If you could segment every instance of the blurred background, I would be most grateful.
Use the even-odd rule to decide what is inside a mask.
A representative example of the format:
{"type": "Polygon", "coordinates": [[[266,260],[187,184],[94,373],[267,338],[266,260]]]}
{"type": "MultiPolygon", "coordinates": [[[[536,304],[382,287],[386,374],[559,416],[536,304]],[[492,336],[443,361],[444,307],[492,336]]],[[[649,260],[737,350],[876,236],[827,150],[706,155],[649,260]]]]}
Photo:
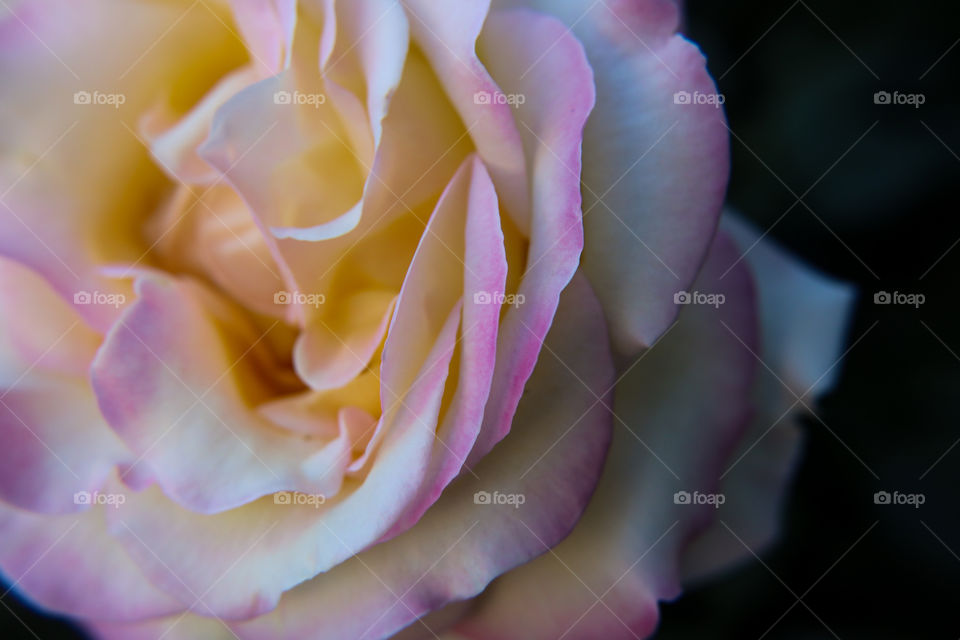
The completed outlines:
{"type": "MultiPolygon", "coordinates": [[[[843,361],[839,385],[821,401],[818,413],[830,430],[814,419],[805,423],[807,445],[785,512],[781,541],[727,576],[665,606],[658,640],[701,639],[955,639],[960,637],[960,500],[960,288],[960,125],[957,83],[960,66],[960,6],[936,1],[851,3],[825,0],[689,0],[686,32],[702,48],[727,104],[733,160],[729,202],[780,243],[822,271],[856,284],[860,293],[849,342],[859,340],[843,361]],[[923,494],[922,506],[874,504],[875,491],[923,494]],[[922,306],[874,304],[874,294],[881,291],[925,295],[922,306]],[[898,96],[922,96],[923,105],[894,104],[898,96]],[[890,104],[875,103],[877,91],[891,94],[890,104]]],[[[0,611],[2,638],[80,638],[79,633],[61,621],[45,618],[20,605],[10,593],[0,611]]]]}

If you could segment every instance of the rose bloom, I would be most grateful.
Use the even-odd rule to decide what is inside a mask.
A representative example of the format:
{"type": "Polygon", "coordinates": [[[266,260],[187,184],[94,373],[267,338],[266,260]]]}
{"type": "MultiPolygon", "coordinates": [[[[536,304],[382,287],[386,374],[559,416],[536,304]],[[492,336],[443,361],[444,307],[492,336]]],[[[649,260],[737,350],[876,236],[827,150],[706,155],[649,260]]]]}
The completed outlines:
{"type": "Polygon", "coordinates": [[[600,638],[644,638],[658,623],[657,603],[767,545],[776,532],[778,506],[798,450],[800,411],[834,380],[851,291],[804,269],[721,210],[729,170],[728,135],[719,97],[698,49],[678,33],[679,8],[668,0],[463,0],[22,0],[6,8],[0,26],[0,431],[0,568],[11,587],[42,610],[74,618],[96,638],[149,639],[600,638]]]}

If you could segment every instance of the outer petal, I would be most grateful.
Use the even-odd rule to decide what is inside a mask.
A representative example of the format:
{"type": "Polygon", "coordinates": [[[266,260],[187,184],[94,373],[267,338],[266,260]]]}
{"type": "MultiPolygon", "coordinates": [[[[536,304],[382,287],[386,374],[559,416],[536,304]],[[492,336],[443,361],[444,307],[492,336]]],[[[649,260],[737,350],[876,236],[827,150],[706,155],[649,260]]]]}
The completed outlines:
{"type": "Polygon", "coordinates": [[[672,293],[687,288],[695,277],[713,236],[725,191],[729,169],[728,138],[723,111],[712,104],[674,104],[676,92],[711,96],[717,91],[698,48],[676,33],[679,11],[671,0],[611,0],[596,3],[591,0],[501,0],[497,6],[531,6],[560,16],[583,42],[596,75],[597,104],[584,136],[584,220],[587,242],[584,252],[584,267],[600,298],[610,322],[616,353],[627,359],[649,345],[671,324],[677,312],[672,293]]]}
{"type": "Polygon", "coordinates": [[[851,286],[833,281],[801,264],[728,211],[723,218],[723,228],[733,236],[756,278],[763,338],[762,347],[758,354],[780,379],[793,390],[793,395],[771,374],[763,369],[755,391],[756,414],[738,449],[724,469],[730,471],[723,480],[721,491],[728,497],[723,519],[744,543],[736,539],[722,526],[715,524],[692,543],[684,558],[685,579],[690,581],[704,578],[750,556],[743,543],[758,553],[774,540],[778,531],[781,510],[802,443],[798,420],[805,410],[794,395],[799,396],[808,404],[832,388],[839,372],[838,359],[842,351],[853,304],[854,292],[851,286]]]}
{"type": "Polygon", "coordinates": [[[619,381],[615,392],[618,421],[609,458],[597,492],[572,534],[548,553],[502,577],[480,599],[477,609],[456,630],[470,639],[608,639],[644,637],[657,625],[656,601],[678,593],[678,559],[686,539],[710,520],[712,507],[674,504],[673,493],[678,490],[710,492],[716,484],[719,466],[744,427],[755,362],[752,355],[726,327],[737,333],[748,344],[755,344],[756,332],[752,283],[745,267],[717,280],[736,253],[731,241],[719,238],[697,284],[698,291],[724,294],[727,300],[720,307],[692,306],[685,309],[676,325],[619,381]]]}
{"type": "Polygon", "coordinates": [[[52,517],[31,514],[6,506],[0,506],[0,563],[4,577],[39,606],[58,613],[89,619],[126,621],[167,614],[184,609],[182,605],[152,586],[116,541],[107,532],[105,510],[123,508],[114,506],[96,506],[81,514],[52,517]]]}
{"type": "Polygon", "coordinates": [[[452,601],[466,599],[480,592],[493,577],[539,554],[566,536],[590,497],[604,459],[610,431],[610,415],[603,405],[609,399],[603,394],[612,385],[612,369],[603,319],[585,280],[576,278],[566,291],[546,345],[547,349],[528,385],[517,418],[517,427],[476,469],[478,478],[465,474],[451,484],[434,507],[413,528],[394,539],[374,547],[285,594],[276,612],[233,627],[244,640],[338,640],[367,640],[387,637],[422,615],[452,601]],[[476,503],[475,491],[524,495],[522,507],[476,503]]]}
{"type": "Polygon", "coordinates": [[[46,513],[64,513],[83,509],[73,499],[76,491],[95,491],[101,487],[114,465],[130,458],[129,454],[100,416],[93,393],[86,379],[86,372],[100,339],[42,278],[22,265],[0,257],[0,441],[0,498],[23,508],[46,513]]]}

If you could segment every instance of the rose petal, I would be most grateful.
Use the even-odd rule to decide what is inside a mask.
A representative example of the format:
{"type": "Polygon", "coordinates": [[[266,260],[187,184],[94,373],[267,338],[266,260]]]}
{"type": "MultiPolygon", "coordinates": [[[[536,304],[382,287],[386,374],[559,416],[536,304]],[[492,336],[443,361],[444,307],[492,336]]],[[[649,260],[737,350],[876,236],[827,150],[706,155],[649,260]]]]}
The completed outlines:
{"type": "Polygon", "coordinates": [[[497,12],[489,17],[479,46],[483,59],[504,89],[525,96],[525,102],[516,109],[518,121],[523,123],[525,152],[531,166],[533,207],[526,263],[513,274],[514,281],[523,273],[514,299],[523,302],[508,309],[501,324],[494,380],[483,429],[467,463],[472,466],[507,434],[526,382],[540,353],[542,341],[549,330],[560,294],[576,270],[583,245],[580,186],[582,128],[593,105],[592,73],[580,45],[557,20],[525,11],[497,12]],[[523,70],[536,62],[542,66],[536,74],[523,75],[523,70]]]}
{"type": "MultiPolygon", "coordinates": [[[[226,184],[215,184],[200,192],[185,185],[177,187],[167,202],[146,227],[146,236],[151,244],[150,255],[170,273],[188,273],[208,278],[234,299],[256,313],[281,319],[286,318],[288,308],[276,304],[276,294],[288,288],[267,243],[246,203],[226,184]]],[[[134,264],[122,269],[111,268],[111,273],[127,279],[142,275],[144,269],[134,264]]]]}
{"type": "Polygon", "coordinates": [[[598,100],[584,137],[584,226],[587,240],[583,263],[610,320],[615,351],[626,360],[654,342],[677,316],[672,293],[687,288],[697,274],[716,227],[729,173],[728,136],[723,111],[711,104],[674,104],[675,92],[715,96],[717,89],[705,69],[705,60],[696,46],[677,34],[678,10],[669,0],[617,0],[595,3],[590,0],[498,0],[497,6],[528,6],[559,15],[584,44],[595,75],[598,100]]]}
{"type": "Polygon", "coordinates": [[[310,638],[364,640],[387,637],[425,613],[477,594],[497,575],[543,552],[568,534],[589,499],[603,462],[610,432],[610,415],[598,399],[607,402],[604,392],[611,387],[613,375],[603,317],[585,279],[575,278],[565,293],[547,343],[547,350],[530,380],[518,414],[518,427],[476,468],[477,478],[464,474],[448,487],[435,506],[410,530],[389,541],[372,548],[285,594],[276,612],[233,626],[244,640],[310,638]],[[477,504],[474,493],[481,491],[524,495],[523,506],[477,504]]]}
{"type": "MultiPolygon", "coordinates": [[[[490,182],[476,158],[469,158],[439,202],[407,273],[384,348],[381,372],[381,420],[365,455],[369,469],[347,489],[317,510],[273,504],[264,500],[212,516],[201,516],[178,509],[152,490],[132,497],[114,529],[149,576],[201,614],[210,610],[223,617],[240,618],[260,614],[272,607],[283,590],[332,567],[380,539],[410,505],[427,476],[431,457],[436,455],[437,426],[449,365],[457,346],[464,292],[464,261],[493,281],[503,277],[503,257],[496,255],[500,244],[488,240],[478,245],[480,256],[473,256],[466,229],[488,225],[497,208],[490,182]],[[164,532],[173,521],[181,535],[173,538],[164,532]],[[193,602],[189,594],[206,592],[203,602],[193,602]],[[230,532],[231,540],[225,545],[224,532],[230,532]],[[183,549],[183,539],[189,540],[190,549],[183,549]],[[228,571],[230,580],[219,580],[228,571]],[[245,549],[249,554],[236,558],[245,549]]],[[[202,326],[197,320],[176,322],[162,316],[161,309],[185,307],[184,303],[159,305],[158,295],[144,286],[141,324],[151,318],[171,336],[183,340],[186,332],[175,325],[202,326]]],[[[219,449],[210,445],[179,442],[170,447],[168,463],[156,465],[158,475],[182,464],[184,451],[208,452],[219,449]]],[[[188,486],[223,492],[228,477],[221,467],[188,486]]],[[[198,370],[195,348],[159,343],[154,352],[191,354],[190,376],[198,370]]],[[[116,342],[115,353],[137,354],[144,351],[128,340],[116,342]]],[[[170,387],[152,382],[149,375],[138,374],[147,389],[170,387]]],[[[127,390],[115,398],[138,398],[143,392],[127,390]]],[[[188,437],[202,437],[206,431],[193,424],[188,437]]],[[[254,474],[248,468],[237,485],[247,485],[254,474]]],[[[153,446],[155,450],[164,448],[177,429],[153,446]]],[[[118,367],[114,384],[131,376],[118,367]]],[[[128,418],[124,422],[124,431],[142,427],[128,418]]],[[[196,343],[211,343],[215,338],[200,334],[196,343]]],[[[129,414],[157,415],[158,407],[129,414]]],[[[234,425],[239,421],[218,408],[225,420],[234,425]]],[[[180,376],[189,374],[183,365],[172,364],[180,376]]],[[[466,422],[466,440],[478,424],[466,422]]],[[[260,456],[271,453],[251,444],[260,456]]],[[[98,376],[109,369],[104,365],[96,368],[98,376]]],[[[148,338],[161,330],[152,326],[148,338]]],[[[189,387],[204,389],[198,381],[189,387]]],[[[148,451],[148,460],[158,455],[148,451]]]]}
{"type": "Polygon", "coordinates": [[[45,513],[66,513],[83,509],[73,499],[76,491],[95,491],[101,487],[114,465],[128,459],[129,454],[100,416],[86,373],[100,340],[42,278],[22,265],[0,258],[0,379],[0,438],[5,443],[0,449],[0,498],[22,508],[45,513]]]}
{"type": "Polygon", "coordinates": [[[281,377],[265,352],[264,341],[275,325],[258,331],[244,322],[238,313],[202,286],[189,281],[167,282],[157,279],[142,279],[137,284],[138,298],[107,337],[92,367],[92,378],[103,415],[123,441],[139,456],[136,463],[149,471],[166,493],[188,508],[207,513],[227,510],[273,492],[287,490],[315,493],[329,486],[325,470],[316,468],[315,457],[324,457],[324,442],[305,442],[277,429],[248,406],[273,390],[281,377]]]}
{"type": "MultiPolygon", "coordinates": [[[[42,274],[67,301],[78,291],[122,292],[123,284],[102,277],[98,267],[105,262],[129,263],[143,255],[145,247],[129,216],[141,214],[167,184],[140,141],[122,123],[133,123],[157,101],[157,87],[178,87],[177,104],[190,104],[199,99],[211,82],[237,64],[241,46],[216,13],[198,6],[188,12],[173,3],[120,3],[96,1],[81,4],[67,0],[21,3],[3,21],[0,42],[0,77],[17,91],[5,91],[0,117],[0,193],[5,194],[0,209],[0,254],[16,259],[42,274]],[[90,97],[122,95],[123,105],[81,103],[86,91],[90,97]],[[89,46],[98,42],[110,42],[110,47],[89,46]]],[[[76,308],[90,325],[104,332],[119,314],[109,305],[83,305],[76,308]]]]}
{"type": "Polygon", "coordinates": [[[696,286],[699,291],[725,294],[725,303],[718,308],[696,305],[685,308],[676,325],[617,383],[615,411],[618,416],[609,458],[597,492],[572,534],[546,554],[500,578],[481,598],[477,608],[456,630],[471,639],[621,638],[647,637],[657,623],[656,601],[678,595],[678,560],[686,539],[710,520],[712,507],[674,504],[674,491],[713,491],[722,461],[744,427],[755,361],[740,340],[755,344],[756,330],[752,284],[746,268],[735,269],[722,280],[718,278],[737,253],[729,240],[718,238],[696,286]]]}
{"type": "Polygon", "coordinates": [[[243,67],[224,76],[185,116],[178,118],[167,104],[159,104],[145,114],[140,120],[140,130],[147,143],[156,162],[173,180],[194,184],[213,184],[221,174],[198,156],[196,150],[208,135],[215,111],[234,95],[257,80],[257,76],[252,67],[243,67]]]}
{"type": "Polygon", "coordinates": [[[324,302],[335,308],[326,317],[315,314],[310,324],[303,330],[294,347],[294,366],[300,377],[314,390],[325,390],[341,387],[356,377],[368,367],[375,353],[382,344],[394,311],[397,295],[388,291],[367,290],[355,293],[344,300],[332,300],[324,302]]]}
{"type": "Polygon", "coordinates": [[[86,325],[71,307],[56,294],[48,283],[34,271],[14,261],[0,257],[0,324],[0,388],[8,389],[33,370],[79,377],[85,376],[101,338],[86,325]],[[37,322],[35,318],[43,318],[44,322],[37,322]]]}
{"type": "Polygon", "coordinates": [[[328,3],[327,15],[334,17],[336,28],[321,40],[321,67],[325,78],[345,88],[356,83],[356,78],[362,78],[363,87],[351,87],[355,95],[366,95],[366,104],[374,145],[379,145],[382,132],[382,123],[392,96],[400,81],[409,45],[409,28],[403,8],[398,0],[340,0],[328,3]]]}
{"type": "MultiPolygon", "coordinates": [[[[489,175],[480,160],[475,157],[464,164],[441,199],[441,205],[465,212],[465,219],[450,217],[445,221],[447,229],[439,228],[432,231],[445,239],[444,246],[433,247],[440,254],[431,259],[424,256],[422,264],[449,277],[461,277],[464,305],[462,334],[459,348],[459,372],[456,385],[444,418],[436,431],[437,442],[424,480],[414,502],[386,536],[391,537],[415,524],[462,468],[479,433],[490,390],[495,363],[497,338],[501,303],[492,297],[505,292],[507,266],[496,191],[489,175]]],[[[438,294],[435,286],[422,290],[421,299],[408,304],[426,305],[438,294]]],[[[400,362],[403,355],[390,344],[384,352],[385,362],[400,362]]],[[[395,324],[392,330],[404,339],[415,327],[395,324]]],[[[429,281],[432,274],[412,272],[413,282],[429,281]]]]}
{"type": "Polygon", "coordinates": [[[154,489],[128,496],[125,508],[113,514],[111,529],[152,582],[178,598],[194,612],[229,619],[247,619],[274,609],[282,592],[307,579],[336,566],[382,536],[408,502],[426,463],[435,434],[423,425],[435,423],[459,324],[461,305],[456,305],[449,313],[430,353],[425,357],[416,382],[405,396],[403,406],[391,414],[387,435],[366,478],[343,495],[315,506],[278,503],[267,498],[211,516],[184,510],[154,489]]]}
{"type": "Polygon", "coordinates": [[[477,57],[475,47],[489,10],[490,0],[465,3],[452,12],[447,6],[426,0],[403,0],[409,19],[411,37],[424,53],[465,125],[497,188],[502,207],[525,236],[530,230],[530,195],[521,139],[509,105],[493,98],[503,93],[477,57]]]}
{"type": "Polygon", "coordinates": [[[235,19],[252,57],[256,62],[257,73],[262,77],[273,75],[290,64],[293,46],[293,41],[297,18],[297,0],[230,0],[235,19]]]}
{"type": "Polygon", "coordinates": [[[183,609],[180,604],[151,585],[107,531],[104,510],[123,506],[96,506],[81,514],[58,516],[41,516],[25,512],[0,504],[0,563],[4,576],[34,603],[53,612],[90,619],[126,621],[169,614],[183,609]]]}
{"type": "Polygon", "coordinates": [[[738,449],[730,459],[721,489],[729,498],[724,508],[724,522],[739,536],[739,541],[724,527],[715,524],[692,543],[684,558],[685,582],[705,579],[751,556],[743,544],[759,554],[775,539],[779,529],[781,511],[803,443],[798,421],[805,410],[794,394],[809,404],[833,387],[839,374],[838,359],[842,351],[855,295],[852,286],[831,280],[802,264],[730,212],[726,212],[721,225],[735,240],[756,278],[763,339],[758,355],[783,383],[763,368],[755,392],[756,414],[738,449]]]}
{"type": "Polygon", "coordinates": [[[209,138],[198,150],[200,157],[223,173],[228,181],[244,198],[263,225],[275,238],[314,241],[336,237],[350,231],[359,222],[359,210],[355,208],[361,197],[365,171],[353,151],[344,141],[346,135],[334,106],[326,101],[322,82],[307,82],[297,68],[288,70],[261,81],[236,94],[216,112],[209,138]],[[303,93],[316,103],[295,103],[293,98],[303,93]]]}

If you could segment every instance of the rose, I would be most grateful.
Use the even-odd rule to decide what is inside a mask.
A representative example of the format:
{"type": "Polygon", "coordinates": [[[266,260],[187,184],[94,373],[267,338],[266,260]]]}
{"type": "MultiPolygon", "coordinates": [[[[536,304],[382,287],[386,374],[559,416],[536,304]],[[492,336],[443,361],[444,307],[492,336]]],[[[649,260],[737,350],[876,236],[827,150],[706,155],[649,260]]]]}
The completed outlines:
{"type": "Polygon", "coordinates": [[[747,553],[715,521],[713,505],[675,503],[674,493],[724,495],[724,522],[754,549],[772,537],[777,500],[795,454],[794,400],[829,387],[848,293],[798,268],[733,220],[714,234],[727,173],[723,112],[710,104],[674,104],[675,93],[717,95],[698,51],[675,32],[678,12],[669,2],[512,2],[447,4],[390,0],[81,3],[39,0],[17,4],[1,24],[0,71],[5,82],[0,265],[0,424],[6,445],[0,453],[0,566],[13,587],[41,606],[79,619],[101,638],[371,638],[449,628],[468,638],[634,637],[652,631],[657,600],[675,597],[681,580],[699,578],[747,553]],[[723,296],[724,305],[685,305],[676,323],[680,290],[723,296]],[[109,508],[73,500],[78,491],[118,497],[109,508]],[[108,106],[73,102],[83,92],[125,97],[108,106]],[[121,305],[76,304],[75,294],[98,291],[121,305]],[[791,390],[756,377],[760,358],[791,390]],[[522,305],[483,304],[512,296],[522,305]],[[477,94],[517,99],[476,101],[477,94]]]}

